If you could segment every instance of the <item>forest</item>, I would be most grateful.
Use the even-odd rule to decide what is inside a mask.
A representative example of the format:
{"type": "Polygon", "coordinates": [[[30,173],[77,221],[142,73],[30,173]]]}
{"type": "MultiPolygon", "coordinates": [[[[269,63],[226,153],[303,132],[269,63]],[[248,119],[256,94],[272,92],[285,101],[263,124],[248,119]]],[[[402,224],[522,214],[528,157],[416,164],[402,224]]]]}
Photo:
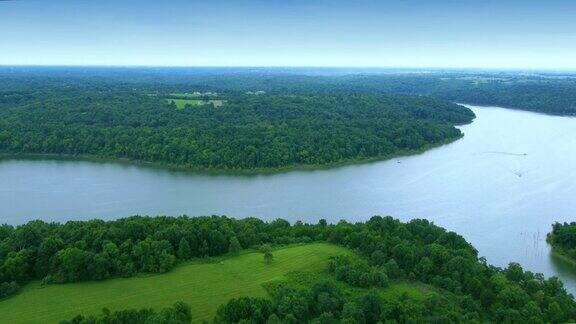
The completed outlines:
{"type": "Polygon", "coordinates": [[[349,86],[367,91],[373,91],[385,93],[394,93],[426,95],[457,102],[480,105],[505,107],[557,115],[576,116],[576,77],[560,75],[539,75],[516,73],[506,73],[492,74],[482,73],[478,74],[470,73],[431,75],[357,76],[353,76],[342,85],[349,86]]]}
{"type": "Polygon", "coordinates": [[[247,92],[264,91],[268,93],[285,94],[356,92],[356,93],[422,95],[458,102],[470,104],[499,106],[559,115],[576,115],[576,77],[573,73],[502,70],[475,70],[361,69],[327,68],[142,68],[138,69],[120,68],[9,67],[0,67],[0,91],[12,90],[23,91],[42,88],[48,85],[58,87],[79,86],[86,89],[93,87],[95,83],[112,85],[126,89],[145,89],[150,92],[173,93],[199,91],[232,91],[247,92]]]}
{"type": "Polygon", "coordinates": [[[418,151],[460,138],[463,134],[453,125],[469,123],[475,115],[467,108],[437,99],[427,97],[346,92],[311,94],[268,94],[256,95],[230,91],[219,95],[226,103],[219,107],[211,103],[181,107],[166,99],[172,92],[153,92],[142,85],[135,90],[119,84],[96,81],[86,78],[79,84],[50,84],[32,88],[33,80],[28,85],[6,81],[14,90],[0,90],[0,154],[45,154],[140,161],[192,169],[211,170],[245,170],[278,169],[303,166],[320,166],[382,158],[418,151]]]}
{"type": "MultiPolygon", "coordinates": [[[[148,217],[135,216],[111,221],[70,221],[63,224],[35,221],[14,227],[5,225],[0,228],[0,283],[11,288],[3,291],[5,299],[18,292],[18,288],[33,280],[42,280],[45,285],[131,276],[141,273],[161,273],[170,271],[178,264],[194,258],[204,258],[237,252],[243,249],[300,243],[327,242],[353,250],[358,257],[334,257],[328,264],[323,276],[270,287],[270,298],[247,296],[233,299],[219,307],[214,323],[299,323],[303,322],[326,323],[376,323],[380,321],[413,322],[468,322],[553,323],[572,322],[576,317],[576,303],[557,278],[548,278],[523,270],[519,264],[512,263],[504,269],[489,265],[470,244],[457,234],[420,219],[404,223],[391,217],[376,216],[364,223],[351,223],[344,221],[332,225],[321,219],[316,225],[298,222],[293,224],[281,219],[269,222],[253,218],[235,219],[222,216],[192,217],[148,217]],[[393,300],[382,300],[376,292],[397,280],[427,284],[442,292],[446,299],[435,297],[416,299],[401,296],[393,300]],[[361,294],[350,294],[351,289],[363,289],[361,294]]],[[[158,313],[141,310],[125,310],[131,316],[156,316],[177,317],[185,320],[194,315],[194,309],[189,313],[185,304],[158,313]]],[[[85,318],[80,314],[76,319],[62,319],[77,323],[96,323],[96,318],[85,318]]],[[[113,318],[119,314],[107,311],[101,316],[113,318]]]]}
{"type": "Polygon", "coordinates": [[[2,67],[0,71],[0,153],[11,155],[34,154],[147,162],[188,169],[226,171],[256,171],[325,166],[387,158],[401,154],[416,152],[457,139],[463,135],[453,126],[471,122],[475,116],[469,109],[446,101],[485,105],[495,105],[560,115],[574,115],[576,111],[576,79],[569,75],[470,71],[435,71],[431,73],[398,71],[345,71],[326,69],[303,69],[165,68],[161,69],[2,67]],[[175,93],[204,93],[217,94],[217,106],[209,101],[216,97],[201,98],[202,105],[185,105],[186,100],[177,98],[178,104],[172,104],[175,93]]]}

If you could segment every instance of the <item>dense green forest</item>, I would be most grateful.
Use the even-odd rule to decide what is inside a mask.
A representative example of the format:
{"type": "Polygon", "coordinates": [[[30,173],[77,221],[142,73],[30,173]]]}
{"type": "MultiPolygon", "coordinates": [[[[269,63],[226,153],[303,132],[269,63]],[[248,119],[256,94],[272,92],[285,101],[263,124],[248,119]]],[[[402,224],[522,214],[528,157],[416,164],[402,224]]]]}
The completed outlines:
{"type": "MultiPolygon", "coordinates": [[[[88,78],[83,85],[47,85],[33,89],[0,91],[0,153],[23,154],[51,154],[108,158],[119,158],[164,164],[194,169],[240,170],[253,169],[272,169],[310,165],[327,165],[343,162],[388,157],[397,154],[419,150],[459,138],[462,133],[453,125],[470,122],[475,115],[467,108],[431,98],[359,93],[287,94],[270,94],[254,95],[235,92],[228,92],[219,96],[226,101],[221,107],[210,103],[195,106],[187,105],[181,110],[168,99],[169,93],[150,93],[144,88],[130,90],[121,85],[96,82],[91,84],[88,78]]],[[[13,88],[20,88],[15,82],[13,88]]]]}
{"type": "Polygon", "coordinates": [[[551,232],[547,234],[547,241],[553,248],[557,252],[572,259],[572,260],[576,260],[576,222],[567,223],[565,222],[563,223],[557,223],[553,224],[551,232]]]}
{"type": "Polygon", "coordinates": [[[524,271],[520,265],[514,263],[503,269],[489,265],[463,237],[422,220],[413,220],[405,224],[390,217],[374,217],[364,223],[348,223],[328,224],[323,220],[317,224],[291,223],[280,219],[269,223],[253,218],[239,220],[223,217],[134,217],[110,221],[70,221],[64,224],[35,221],[15,227],[5,225],[0,228],[0,282],[16,288],[34,279],[41,279],[47,284],[103,279],[120,276],[132,276],[140,272],[157,273],[169,271],[178,263],[193,258],[222,255],[242,248],[322,241],[340,245],[355,251],[359,258],[336,257],[329,262],[326,275],[347,286],[368,289],[358,297],[343,292],[341,287],[320,278],[297,284],[278,285],[271,290],[271,299],[249,297],[234,299],[220,308],[215,320],[219,323],[257,322],[289,323],[314,321],[324,323],[339,321],[346,323],[375,323],[381,320],[394,320],[398,322],[551,322],[556,323],[572,321],[576,316],[576,303],[557,278],[545,279],[542,275],[524,271]],[[388,286],[390,280],[404,280],[429,284],[444,292],[450,302],[433,297],[422,300],[402,299],[392,302],[382,300],[369,290],[388,286]]]}

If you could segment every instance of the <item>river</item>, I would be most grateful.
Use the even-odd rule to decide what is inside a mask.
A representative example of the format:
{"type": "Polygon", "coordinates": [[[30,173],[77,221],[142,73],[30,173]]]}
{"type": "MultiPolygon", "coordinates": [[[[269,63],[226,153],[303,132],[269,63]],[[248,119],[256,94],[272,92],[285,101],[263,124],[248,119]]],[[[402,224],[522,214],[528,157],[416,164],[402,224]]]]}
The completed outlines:
{"type": "Polygon", "coordinates": [[[19,224],[38,218],[48,221],[60,221],[96,218],[110,219],[131,215],[202,215],[221,214],[236,217],[254,216],[266,219],[281,217],[293,221],[299,220],[315,222],[322,217],[334,223],[339,220],[362,221],[373,215],[392,215],[403,220],[425,218],[462,235],[476,247],[489,262],[502,267],[515,260],[528,270],[561,277],[572,294],[576,292],[576,268],[551,255],[545,237],[553,222],[576,220],[576,118],[554,116],[493,107],[470,107],[478,115],[474,123],[460,127],[465,135],[463,139],[421,154],[384,161],[315,171],[295,171],[281,174],[248,176],[220,176],[196,174],[122,164],[73,161],[11,159],[0,161],[0,223],[19,224]]]}

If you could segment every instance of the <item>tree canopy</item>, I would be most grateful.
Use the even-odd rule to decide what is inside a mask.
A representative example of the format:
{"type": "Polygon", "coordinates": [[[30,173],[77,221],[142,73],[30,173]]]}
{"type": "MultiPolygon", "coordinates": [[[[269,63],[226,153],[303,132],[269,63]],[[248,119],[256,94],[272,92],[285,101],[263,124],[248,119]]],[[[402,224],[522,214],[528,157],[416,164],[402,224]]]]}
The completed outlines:
{"type": "Polygon", "coordinates": [[[170,93],[150,93],[148,86],[139,85],[133,90],[120,84],[95,82],[84,78],[81,85],[54,85],[49,83],[38,88],[20,88],[12,83],[12,87],[20,90],[0,90],[0,153],[21,154],[48,154],[142,161],[193,169],[230,170],[277,169],[301,166],[317,166],[387,157],[402,153],[419,150],[459,138],[462,133],[453,125],[469,123],[475,115],[467,108],[433,98],[345,92],[314,94],[271,94],[253,95],[240,92],[227,92],[219,96],[227,102],[220,107],[210,103],[195,106],[187,105],[182,109],[165,99],[170,93]]]}

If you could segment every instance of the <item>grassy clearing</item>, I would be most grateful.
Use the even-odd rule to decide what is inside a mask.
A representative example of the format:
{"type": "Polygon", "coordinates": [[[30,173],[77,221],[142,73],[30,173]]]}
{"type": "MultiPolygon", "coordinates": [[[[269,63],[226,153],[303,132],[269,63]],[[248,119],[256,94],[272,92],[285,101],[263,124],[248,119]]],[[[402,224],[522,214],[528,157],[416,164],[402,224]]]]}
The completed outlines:
{"type": "MultiPolygon", "coordinates": [[[[191,305],[194,323],[212,319],[219,305],[226,303],[231,298],[243,296],[265,297],[276,285],[285,282],[296,287],[306,288],[319,280],[331,280],[346,293],[354,297],[359,297],[366,293],[368,289],[355,288],[324,274],[326,263],[331,256],[342,255],[354,255],[351,251],[341,247],[325,243],[317,243],[283,248],[273,251],[274,261],[269,265],[264,264],[262,253],[248,251],[238,256],[226,257],[209,261],[198,260],[177,267],[171,272],[164,274],[105,280],[105,281],[42,286],[37,281],[27,285],[20,294],[0,302],[0,323],[57,323],[63,319],[69,319],[78,314],[98,314],[104,307],[114,310],[129,308],[158,308],[168,306],[180,300],[191,305]]],[[[422,300],[433,295],[444,295],[436,289],[424,284],[402,281],[395,281],[387,288],[378,290],[384,299],[397,299],[405,295],[418,300],[422,300]]]]}
{"type": "Polygon", "coordinates": [[[196,106],[200,106],[209,104],[213,104],[215,108],[216,107],[220,107],[226,102],[223,100],[216,100],[218,99],[205,101],[197,99],[166,99],[167,102],[174,102],[176,105],[178,109],[184,109],[186,105],[196,106]]]}
{"type": "Polygon", "coordinates": [[[274,252],[274,261],[269,265],[264,265],[262,253],[250,252],[234,257],[223,258],[217,261],[209,263],[198,261],[179,266],[169,273],[159,275],[112,279],[99,282],[92,282],[57,285],[41,286],[39,282],[34,282],[26,286],[20,294],[0,302],[0,323],[57,323],[61,320],[70,318],[78,314],[88,314],[99,313],[104,306],[112,310],[127,308],[160,307],[168,306],[179,300],[190,304],[195,322],[212,318],[219,305],[234,297],[245,296],[268,296],[264,286],[268,282],[288,279],[287,274],[300,271],[319,272],[323,270],[327,261],[330,256],[352,253],[343,247],[322,243],[282,248],[274,252]]]}

